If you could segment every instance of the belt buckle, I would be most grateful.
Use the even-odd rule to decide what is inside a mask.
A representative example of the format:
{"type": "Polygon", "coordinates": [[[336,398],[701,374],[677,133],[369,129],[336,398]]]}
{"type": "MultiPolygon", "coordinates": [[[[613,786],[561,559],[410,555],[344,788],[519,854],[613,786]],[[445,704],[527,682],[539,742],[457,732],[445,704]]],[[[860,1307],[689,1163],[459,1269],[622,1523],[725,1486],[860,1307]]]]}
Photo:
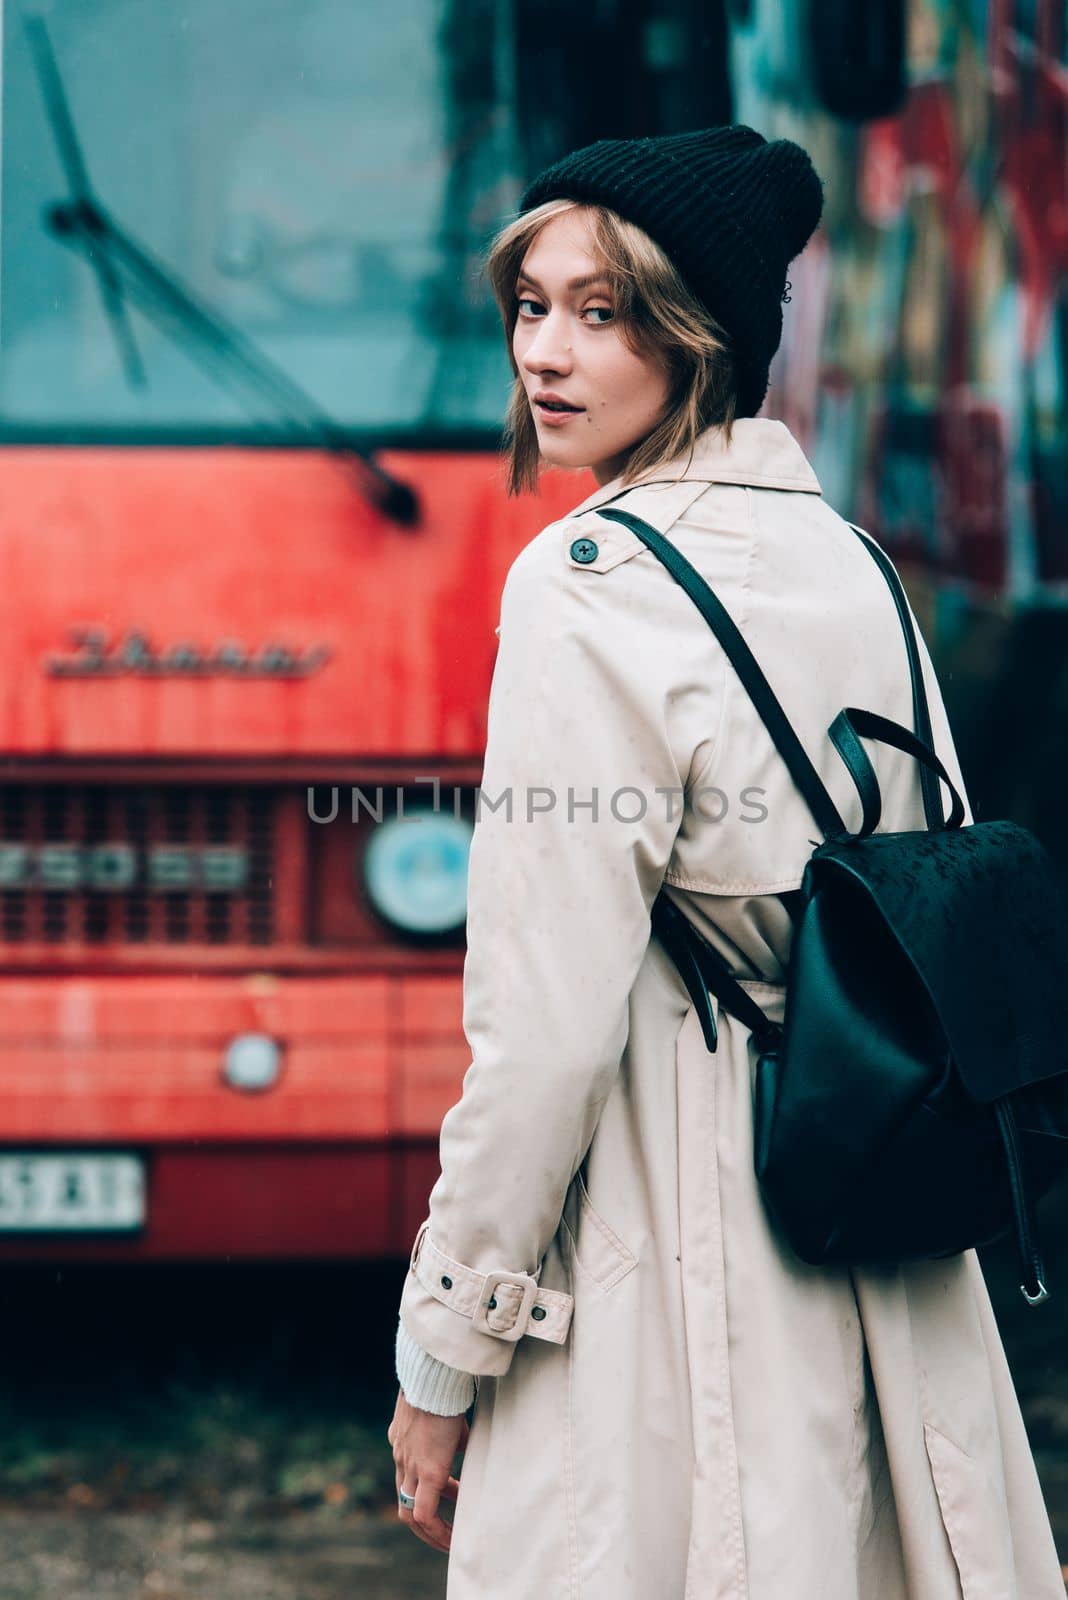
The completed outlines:
{"type": "Polygon", "coordinates": [[[473,1326],[493,1336],[509,1342],[516,1342],[525,1332],[529,1319],[529,1315],[538,1291],[538,1282],[530,1275],[501,1271],[492,1271],[486,1274],[477,1305],[472,1313],[473,1326]],[[506,1329],[491,1326],[488,1321],[488,1312],[491,1308],[489,1302],[500,1284],[514,1285],[522,1289],[523,1294],[512,1326],[506,1329]]]}

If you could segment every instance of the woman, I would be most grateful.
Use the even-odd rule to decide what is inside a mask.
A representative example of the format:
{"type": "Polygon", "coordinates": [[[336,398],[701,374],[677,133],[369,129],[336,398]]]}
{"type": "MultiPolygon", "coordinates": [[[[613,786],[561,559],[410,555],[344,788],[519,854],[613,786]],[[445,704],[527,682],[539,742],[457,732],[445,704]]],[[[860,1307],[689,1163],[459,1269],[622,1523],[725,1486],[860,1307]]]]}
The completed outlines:
{"type": "MultiPolygon", "coordinates": [[[[750,1033],[721,1011],[717,1052],[709,1054],[687,992],[649,924],[661,888],[720,950],[763,1010],[781,1020],[792,923],[781,895],[797,888],[818,833],[812,817],[697,607],[635,534],[596,513],[613,501],[665,532],[710,583],[743,632],[844,817],[858,814],[857,794],[825,731],[847,702],[911,722],[911,690],[898,618],[884,579],[848,524],[826,504],[811,466],[782,422],[756,418],[780,335],[785,272],[819,222],[823,190],[804,151],[737,125],[657,139],[600,142],[567,157],[536,178],[488,256],[517,374],[509,417],[512,491],[534,487],[539,463],[593,471],[599,488],[520,552],[505,581],[479,818],[471,850],[464,1025],[473,1060],[440,1132],[441,1169],[404,1283],[396,1357],[402,1388],[390,1429],[402,1521],[449,1556],[448,1600],[652,1600],[1063,1600],[1064,1584],[1024,1426],[975,1251],[884,1271],[811,1268],[794,1256],[767,1219],[754,1175],[750,1033]],[[441,1498],[457,1499],[451,1533],[441,1498]]],[[[886,831],[925,825],[915,762],[874,745],[886,831]]],[[[929,653],[921,649],[937,746],[956,786],[964,788],[929,653]]]]}

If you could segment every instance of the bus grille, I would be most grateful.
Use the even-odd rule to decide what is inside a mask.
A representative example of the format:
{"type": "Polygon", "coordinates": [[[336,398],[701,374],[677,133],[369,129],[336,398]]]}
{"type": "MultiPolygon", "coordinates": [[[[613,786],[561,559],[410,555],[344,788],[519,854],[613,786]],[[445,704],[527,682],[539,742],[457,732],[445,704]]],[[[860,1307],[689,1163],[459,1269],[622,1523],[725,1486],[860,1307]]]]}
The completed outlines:
{"type": "Polygon", "coordinates": [[[274,939],[273,870],[279,791],[263,787],[86,785],[0,785],[0,941],[10,944],[173,945],[266,945],[274,939]]]}

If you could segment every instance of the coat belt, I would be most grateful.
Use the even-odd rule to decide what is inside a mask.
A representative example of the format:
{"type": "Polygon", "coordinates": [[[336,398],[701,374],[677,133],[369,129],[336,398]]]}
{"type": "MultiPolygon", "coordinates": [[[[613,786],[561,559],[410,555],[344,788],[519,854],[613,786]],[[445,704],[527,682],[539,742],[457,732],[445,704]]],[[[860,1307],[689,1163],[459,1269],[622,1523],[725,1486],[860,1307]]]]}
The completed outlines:
{"type": "Polygon", "coordinates": [[[413,1245],[410,1267],[423,1287],[434,1297],[462,1315],[470,1317],[475,1328],[504,1340],[517,1341],[524,1333],[559,1344],[565,1341],[573,1311],[573,1295],[540,1287],[534,1275],[503,1270],[480,1272],[459,1262],[439,1250],[428,1233],[429,1217],[421,1224],[413,1245]]]}

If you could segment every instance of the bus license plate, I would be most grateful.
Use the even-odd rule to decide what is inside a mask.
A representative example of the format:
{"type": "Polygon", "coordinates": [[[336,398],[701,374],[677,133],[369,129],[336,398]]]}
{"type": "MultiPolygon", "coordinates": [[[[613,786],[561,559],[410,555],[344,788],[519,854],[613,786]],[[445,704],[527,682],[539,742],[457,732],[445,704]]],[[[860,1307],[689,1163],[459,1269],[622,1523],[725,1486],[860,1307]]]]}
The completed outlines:
{"type": "Polygon", "coordinates": [[[129,1230],[143,1224],[145,1217],[144,1163],[140,1156],[129,1153],[0,1153],[0,1232],[129,1230]]]}

